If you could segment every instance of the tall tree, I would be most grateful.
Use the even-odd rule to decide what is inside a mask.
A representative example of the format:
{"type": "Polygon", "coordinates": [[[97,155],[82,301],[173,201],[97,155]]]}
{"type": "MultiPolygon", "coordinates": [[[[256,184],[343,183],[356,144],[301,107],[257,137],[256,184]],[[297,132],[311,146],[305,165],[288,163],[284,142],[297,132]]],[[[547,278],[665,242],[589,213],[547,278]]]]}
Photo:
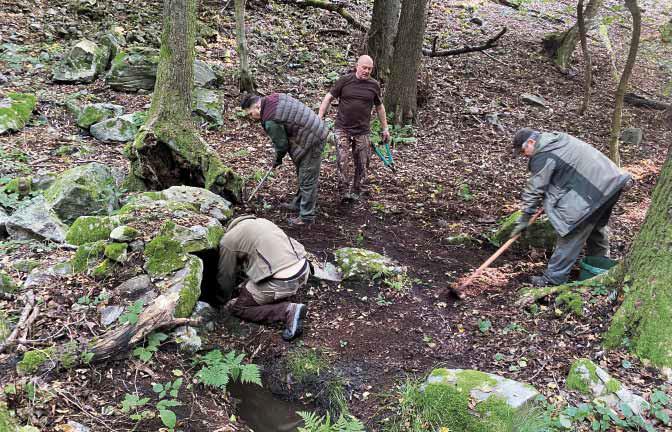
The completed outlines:
{"type": "Polygon", "coordinates": [[[578,0],[577,9],[577,20],[584,62],[584,96],[580,112],[579,110],[581,116],[587,111],[590,101],[590,96],[592,80],[592,61],[587,42],[587,31],[585,23],[583,0],[578,0]]]}
{"type": "Polygon", "coordinates": [[[249,68],[248,55],[245,26],[245,10],[246,0],[234,0],[236,27],[237,51],[239,59],[239,86],[241,93],[249,93],[255,91],[255,84],[249,68]]]}
{"type": "Polygon", "coordinates": [[[619,82],[615,98],[614,109],[610,138],[609,150],[611,160],[615,163],[620,166],[620,159],[619,140],[622,117],[622,111],[625,93],[627,89],[628,82],[631,75],[636,60],[641,31],[641,12],[637,4],[637,0],[625,0],[625,3],[632,16],[633,21],[631,39],[627,60],[619,82]]]}
{"type": "Polygon", "coordinates": [[[394,124],[409,123],[415,119],[417,108],[417,77],[421,59],[423,39],[426,22],[425,13],[428,0],[403,0],[400,19],[397,34],[395,38],[393,63],[385,97],[385,104],[388,110],[394,113],[394,124]]]}
{"type": "Polygon", "coordinates": [[[373,8],[371,23],[367,36],[367,54],[371,56],[374,60],[375,67],[373,76],[377,79],[382,81],[386,80],[389,75],[393,57],[394,49],[394,39],[396,34],[401,4],[401,0],[375,0],[373,8]]]}
{"type": "Polygon", "coordinates": [[[234,201],[239,200],[243,181],[229,168],[224,165],[217,155],[201,138],[191,116],[197,0],[164,0],[163,24],[160,55],[154,92],[147,120],[134,140],[124,151],[131,162],[131,169],[125,185],[129,190],[161,189],[175,185],[189,185],[207,188],[234,201]]]}
{"type": "MultiPolygon", "coordinates": [[[[672,283],[672,253],[670,249],[672,242],[672,147],[671,147],[652,196],[652,200],[643,225],[634,242],[630,253],[624,264],[622,285],[628,287],[624,300],[612,320],[609,331],[605,335],[605,346],[613,348],[624,345],[628,347],[641,358],[650,360],[656,366],[672,367],[672,283]]],[[[672,109],[667,123],[672,127],[672,109]]]]}
{"type": "MultiPolygon", "coordinates": [[[[569,62],[578,42],[579,36],[579,24],[577,18],[577,23],[564,32],[552,33],[545,36],[544,41],[544,47],[549,56],[553,59],[554,63],[563,70],[567,69],[569,62]]],[[[596,15],[605,0],[589,0],[583,12],[585,27],[590,28],[596,15]]]]}

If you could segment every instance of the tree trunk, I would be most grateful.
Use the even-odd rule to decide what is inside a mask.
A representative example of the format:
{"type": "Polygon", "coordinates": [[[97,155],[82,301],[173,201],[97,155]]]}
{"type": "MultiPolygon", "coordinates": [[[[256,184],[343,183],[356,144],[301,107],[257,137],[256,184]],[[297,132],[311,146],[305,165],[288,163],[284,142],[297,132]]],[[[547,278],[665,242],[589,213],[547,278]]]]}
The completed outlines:
{"type": "MultiPolygon", "coordinates": [[[[571,28],[564,32],[560,33],[553,33],[546,35],[543,42],[546,53],[552,58],[555,64],[563,70],[567,69],[572,55],[576,47],[579,36],[578,18],[577,21],[571,28]]],[[[595,17],[604,0],[589,0],[584,12],[584,19],[586,29],[590,28],[595,17]]]]}
{"type": "Polygon", "coordinates": [[[233,201],[239,201],[243,182],[232,170],[224,165],[216,154],[201,138],[191,118],[191,109],[197,0],[164,0],[164,16],[160,55],[155,86],[147,121],[131,144],[125,148],[125,153],[131,162],[130,173],[124,184],[128,190],[161,189],[176,185],[186,185],[204,187],[233,201]]]}
{"type": "Polygon", "coordinates": [[[672,282],[672,254],[669,249],[672,242],[672,147],[668,152],[667,160],[663,167],[652,197],[652,201],[642,227],[634,242],[630,253],[625,262],[625,269],[622,284],[628,288],[623,302],[613,318],[609,329],[605,336],[605,343],[607,347],[615,348],[624,345],[641,358],[650,360],[656,366],[672,366],[672,282]]]}
{"type": "Polygon", "coordinates": [[[629,79],[636,60],[641,30],[641,13],[636,0],[625,0],[626,6],[630,10],[633,20],[632,32],[630,46],[626,63],[618,85],[614,105],[615,105],[612,123],[609,148],[611,161],[620,166],[619,138],[621,125],[623,102],[629,79]]]}
{"type": "Polygon", "coordinates": [[[584,60],[584,96],[582,106],[579,113],[582,115],[586,112],[590,103],[590,96],[592,80],[592,61],[590,52],[587,43],[587,32],[585,24],[585,17],[583,5],[584,1],[583,0],[579,0],[577,6],[577,21],[584,60]]]}
{"type": "Polygon", "coordinates": [[[370,28],[367,37],[367,52],[374,60],[375,67],[373,76],[380,81],[385,81],[389,75],[393,57],[394,47],[394,40],[397,30],[400,8],[401,5],[400,0],[375,0],[374,3],[370,28]]]}
{"type": "Polygon", "coordinates": [[[245,27],[245,8],[246,0],[235,0],[236,40],[237,38],[237,51],[239,59],[239,86],[241,93],[250,93],[255,91],[255,84],[249,68],[246,36],[245,27]]]}
{"type": "Polygon", "coordinates": [[[426,23],[425,14],[427,0],[403,0],[399,26],[395,41],[394,61],[392,65],[390,78],[385,97],[385,104],[388,111],[394,112],[394,124],[411,123],[415,118],[417,107],[417,77],[421,58],[423,37],[426,23]]]}

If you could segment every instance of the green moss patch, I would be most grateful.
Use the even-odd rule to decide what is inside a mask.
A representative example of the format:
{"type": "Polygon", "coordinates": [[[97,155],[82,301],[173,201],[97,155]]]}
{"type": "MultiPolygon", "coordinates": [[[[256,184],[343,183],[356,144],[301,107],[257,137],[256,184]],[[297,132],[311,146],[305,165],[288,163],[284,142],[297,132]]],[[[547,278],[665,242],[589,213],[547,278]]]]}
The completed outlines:
{"type": "Polygon", "coordinates": [[[99,264],[104,255],[106,244],[106,242],[101,240],[96,242],[83,244],[77,250],[71,262],[74,273],[80,273],[85,272],[99,264]]]}
{"type": "Polygon", "coordinates": [[[18,290],[18,286],[11,276],[4,271],[0,270],[0,292],[10,293],[14,292],[18,290]]]}
{"type": "MultiPolygon", "coordinates": [[[[556,234],[554,229],[547,218],[540,218],[527,229],[513,246],[520,249],[539,248],[550,250],[553,248],[556,240],[556,234]]],[[[512,214],[502,219],[498,224],[498,228],[493,234],[486,236],[492,244],[498,247],[507,241],[511,236],[511,234],[516,225],[518,218],[522,215],[522,211],[517,211],[512,214]]]]}
{"type": "Polygon", "coordinates": [[[117,226],[122,224],[121,219],[113,217],[103,216],[80,216],[74,222],[66,234],[66,242],[75,245],[80,245],[101,240],[107,240],[112,230],[117,226]]]}
{"type": "Polygon", "coordinates": [[[22,360],[17,363],[16,369],[20,376],[34,373],[46,362],[54,357],[54,348],[52,347],[42,350],[34,350],[26,352],[23,356],[22,360]]]}
{"type": "Polygon", "coordinates": [[[165,275],[180,269],[184,267],[188,258],[183,248],[179,242],[165,236],[159,235],[147,244],[144,252],[146,257],[146,262],[145,267],[149,274],[154,276],[165,275]]]}
{"type": "Polygon", "coordinates": [[[22,93],[9,93],[6,98],[0,100],[0,134],[10,131],[18,131],[24,128],[31,116],[37,102],[35,95],[22,93]]]}
{"type": "Polygon", "coordinates": [[[0,431],[7,432],[13,432],[17,430],[17,426],[13,416],[11,416],[9,410],[4,402],[0,402],[0,431]]]}
{"type": "Polygon", "coordinates": [[[104,252],[105,257],[106,257],[113,261],[120,262],[124,262],[127,255],[127,247],[128,247],[127,243],[113,243],[106,245],[104,252]]]}
{"type": "Polygon", "coordinates": [[[201,259],[193,256],[191,256],[189,260],[187,273],[183,280],[179,295],[179,298],[175,308],[174,316],[177,318],[185,318],[191,316],[191,315],[201,293],[200,285],[201,286],[203,270],[203,264],[201,259]]]}
{"type": "Polygon", "coordinates": [[[563,292],[556,297],[555,304],[557,307],[569,312],[577,316],[583,316],[583,307],[584,303],[581,295],[573,291],[568,290],[563,292]]]}
{"type": "Polygon", "coordinates": [[[596,373],[597,366],[590,359],[578,359],[572,365],[566,380],[566,387],[571,390],[576,390],[584,394],[591,394],[590,385],[592,383],[599,383],[599,379],[596,373]]]}
{"type": "Polygon", "coordinates": [[[391,259],[376,252],[364,249],[347,247],[339,249],[334,253],[336,262],[343,272],[343,279],[351,278],[370,279],[384,278],[404,273],[404,269],[394,265],[391,259]]]}

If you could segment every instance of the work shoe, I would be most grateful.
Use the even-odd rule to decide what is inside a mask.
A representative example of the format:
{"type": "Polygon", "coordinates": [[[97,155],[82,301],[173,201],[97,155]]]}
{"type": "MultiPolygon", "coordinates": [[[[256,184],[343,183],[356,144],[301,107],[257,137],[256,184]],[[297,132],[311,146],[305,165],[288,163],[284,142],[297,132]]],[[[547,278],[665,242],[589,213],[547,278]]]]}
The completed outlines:
{"type": "Polygon", "coordinates": [[[545,275],[540,275],[542,276],[534,276],[530,277],[530,284],[536,287],[541,287],[552,286],[556,285],[548,279],[545,275]]]}
{"type": "Polygon", "coordinates": [[[305,226],[310,225],[314,223],[314,219],[306,219],[296,216],[298,217],[289,217],[287,221],[290,226],[305,226]]]}
{"type": "Polygon", "coordinates": [[[304,304],[290,303],[287,308],[287,315],[286,326],[282,334],[282,338],[286,341],[290,341],[301,335],[303,330],[302,323],[302,319],[305,318],[307,312],[307,308],[304,304]]]}

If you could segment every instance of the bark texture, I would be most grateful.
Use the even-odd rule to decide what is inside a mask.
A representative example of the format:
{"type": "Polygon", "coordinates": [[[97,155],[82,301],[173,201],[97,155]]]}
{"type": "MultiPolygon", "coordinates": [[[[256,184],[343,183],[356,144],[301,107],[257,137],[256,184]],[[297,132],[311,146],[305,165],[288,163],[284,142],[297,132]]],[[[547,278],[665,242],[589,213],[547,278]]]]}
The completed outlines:
{"type": "Polygon", "coordinates": [[[255,83],[249,68],[248,53],[245,26],[245,10],[246,0],[235,0],[235,12],[236,28],[237,50],[239,61],[239,86],[241,93],[250,93],[255,91],[255,83]]]}
{"type": "Polygon", "coordinates": [[[626,288],[624,301],[612,319],[610,328],[605,337],[605,345],[614,348],[624,345],[641,358],[650,360],[656,366],[672,366],[672,278],[672,151],[668,151],[667,160],[663,167],[652,197],[652,201],[643,225],[633,244],[632,249],[625,263],[625,269],[622,284],[626,288]]]}
{"type": "Polygon", "coordinates": [[[131,171],[125,185],[129,190],[162,189],[176,185],[186,185],[204,187],[233,201],[239,201],[243,181],[229,168],[224,165],[216,154],[201,138],[191,118],[191,109],[197,0],[164,0],[164,15],[160,55],[155,87],[147,121],[132,143],[124,150],[131,163],[131,171]]]}
{"type": "Polygon", "coordinates": [[[584,62],[584,97],[580,111],[580,115],[584,115],[587,110],[590,103],[590,96],[592,80],[592,61],[589,49],[587,43],[587,30],[585,25],[584,2],[583,0],[579,0],[577,6],[577,20],[584,62]]]}
{"type": "Polygon", "coordinates": [[[415,118],[417,107],[417,77],[422,55],[422,43],[426,23],[425,14],[427,0],[403,0],[398,30],[395,40],[394,60],[385,98],[385,105],[389,111],[393,112],[394,124],[411,123],[415,118]]]}
{"type": "MultiPolygon", "coordinates": [[[[546,35],[543,42],[545,51],[553,60],[555,64],[563,70],[567,69],[572,55],[579,39],[579,25],[578,18],[576,23],[566,31],[561,33],[553,33],[546,35]]],[[[588,4],[583,12],[585,25],[586,29],[590,28],[596,15],[605,0],[589,0],[588,4]]]]}
{"type": "Polygon", "coordinates": [[[371,25],[367,37],[367,52],[374,60],[375,67],[373,76],[380,81],[385,81],[389,75],[392,63],[394,50],[394,39],[396,34],[401,4],[401,0],[375,0],[372,14],[371,25]]]}
{"type": "Polygon", "coordinates": [[[631,39],[627,60],[619,82],[615,98],[614,109],[614,113],[612,119],[612,124],[610,137],[609,150],[610,157],[613,162],[620,166],[620,159],[619,140],[622,117],[622,111],[625,93],[636,59],[638,50],[641,31],[641,13],[636,0],[625,0],[626,5],[632,16],[633,21],[631,39]]]}

